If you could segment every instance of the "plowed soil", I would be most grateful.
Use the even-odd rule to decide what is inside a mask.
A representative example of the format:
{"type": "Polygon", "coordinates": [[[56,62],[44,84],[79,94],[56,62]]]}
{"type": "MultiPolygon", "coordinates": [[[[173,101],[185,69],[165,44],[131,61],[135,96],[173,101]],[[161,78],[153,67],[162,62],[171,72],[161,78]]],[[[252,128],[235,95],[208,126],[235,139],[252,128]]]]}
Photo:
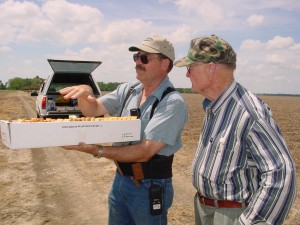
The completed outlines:
{"type": "MultiPolygon", "coordinates": [[[[115,166],[112,161],[105,159],[96,159],[86,154],[74,151],[65,151],[60,148],[49,148],[10,150],[0,140],[0,224],[5,225],[11,224],[16,225],[93,225],[97,224],[102,225],[107,224],[107,197],[115,171],[115,166]]],[[[202,127],[203,113],[201,106],[202,97],[196,94],[184,94],[189,106],[190,118],[183,135],[184,147],[175,155],[174,168],[174,185],[175,195],[173,205],[169,213],[169,225],[187,225],[194,224],[193,198],[195,191],[191,183],[191,165],[197,145],[198,138],[202,127]]],[[[279,125],[290,150],[296,165],[300,165],[300,97],[272,96],[261,96],[272,109],[276,120],[279,125]]],[[[18,91],[0,91],[0,119],[30,118],[37,116],[34,109],[35,97],[31,97],[29,93],[18,91]]],[[[284,225],[300,225],[300,199],[299,195],[286,221],[284,225]]],[[[297,167],[298,185],[300,191],[300,169],[297,167]]]]}

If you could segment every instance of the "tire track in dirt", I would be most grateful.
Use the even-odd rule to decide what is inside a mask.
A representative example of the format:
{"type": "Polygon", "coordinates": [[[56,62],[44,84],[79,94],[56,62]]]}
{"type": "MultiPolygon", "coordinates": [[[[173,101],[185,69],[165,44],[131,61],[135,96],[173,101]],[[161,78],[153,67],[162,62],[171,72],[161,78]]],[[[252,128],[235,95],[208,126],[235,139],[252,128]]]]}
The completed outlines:
{"type": "MultiPolygon", "coordinates": [[[[66,152],[58,148],[41,148],[39,149],[30,149],[32,162],[32,170],[36,176],[33,189],[30,193],[35,193],[34,199],[37,201],[37,205],[35,215],[35,221],[43,221],[43,223],[52,224],[73,224],[79,225],[98,224],[101,219],[105,225],[107,216],[101,216],[100,201],[99,191],[95,183],[91,182],[87,173],[88,168],[84,169],[84,161],[77,157],[81,154],[78,152],[66,152]],[[72,155],[72,161],[67,157],[72,155]],[[39,219],[36,217],[42,217],[39,219]]],[[[18,95],[18,97],[24,108],[29,118],[34,117],[36,113],[32,105],[32,98],[28,96],[18,95]]]]}
{"type": "Polygon", "coordinates": [[[40,195],[42,211],[46,213],[49,221],[53,224],[99,224],[100,218],[99,200],[98,195],[92,183],[88,180],[88,176],[85,176],[77,171],[80,171],[70,163],[69,160],[62,151],[54,148],[50,148],[48,149],[37,149],[31,150],[33,165],[33,170],[36,174],[37,178],[37,186],[40,191],[41,189],[40,195]]]}

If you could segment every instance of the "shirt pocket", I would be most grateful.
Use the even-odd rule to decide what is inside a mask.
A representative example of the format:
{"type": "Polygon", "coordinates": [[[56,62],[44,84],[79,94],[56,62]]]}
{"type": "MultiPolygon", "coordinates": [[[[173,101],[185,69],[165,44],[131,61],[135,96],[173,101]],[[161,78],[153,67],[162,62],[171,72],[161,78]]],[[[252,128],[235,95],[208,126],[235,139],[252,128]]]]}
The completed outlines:
{"type": "Polygon", "coordinates": [[[240,168],[241,170],[242,165],[239,165],[238,160],[238,156],[237,158],[238,151],[235,151],[235,147],[231,144],[233,143],[227,143],[231,141],[224,138],[220,138],[220,140],[216,143],[215,148],[215,160],[217,168],[218,178],[218,183],[226,184],[230,183],[232,178],[236,173],[240,173],[240,168]]]}
{"type": "Polygon", "coordinates": [[[219,154],[223,154],[226,150],[226,139],[222,137],[223,138],[220,138],[216,140],[211,143],[212,147],[211,145],[211,150],[217,158],[218,153],[219,154]]]}

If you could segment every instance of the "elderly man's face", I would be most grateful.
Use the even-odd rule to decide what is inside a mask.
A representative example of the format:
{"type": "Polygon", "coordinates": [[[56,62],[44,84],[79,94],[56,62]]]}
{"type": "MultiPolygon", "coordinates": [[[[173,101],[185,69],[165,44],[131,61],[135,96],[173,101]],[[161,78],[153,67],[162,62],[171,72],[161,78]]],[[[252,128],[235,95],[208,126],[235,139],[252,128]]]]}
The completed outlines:
{"type": "Polygon", "coordinates": [[[186,75],[189,79],[190,78],[192,85],[192,90],[200,94],[203,94],[208,86],[210,82],[208,78],[208,72],[209,66],[208,64],[200,63],[195,63],[188,66],[187,67],[187,71],[186,75]]]}

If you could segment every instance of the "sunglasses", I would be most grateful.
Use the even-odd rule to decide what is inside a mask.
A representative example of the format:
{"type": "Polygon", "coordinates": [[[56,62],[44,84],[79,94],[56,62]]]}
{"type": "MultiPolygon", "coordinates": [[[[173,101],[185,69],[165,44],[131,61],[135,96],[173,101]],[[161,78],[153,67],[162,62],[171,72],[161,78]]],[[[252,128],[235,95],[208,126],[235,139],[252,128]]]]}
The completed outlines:
{"type": "Polygon", "coordinates": [[[158,58],[159,57],[153,58],[148,58],[148,55],[134,54],[133,57],[134,62],[136,62],[139,58],[140,60],[143,64],[148,64],[148,63],[150,60],[158,58]]]}

